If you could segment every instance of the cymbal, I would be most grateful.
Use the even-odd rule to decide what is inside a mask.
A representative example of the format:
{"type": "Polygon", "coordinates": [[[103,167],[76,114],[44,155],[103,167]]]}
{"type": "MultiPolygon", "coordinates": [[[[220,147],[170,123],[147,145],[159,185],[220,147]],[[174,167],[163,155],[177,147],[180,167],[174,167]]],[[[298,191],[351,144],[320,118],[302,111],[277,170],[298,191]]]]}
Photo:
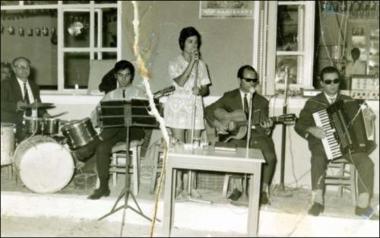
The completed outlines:
{"type": "Polygon", "coordinates": [[[38,108],[36,109],[43,108],[53,108],[55,107],[53,103],[49,103],[33,102],[35,103],[28,104],[24,106],[21,106],[22,109],[34,109],[38,108]]]}

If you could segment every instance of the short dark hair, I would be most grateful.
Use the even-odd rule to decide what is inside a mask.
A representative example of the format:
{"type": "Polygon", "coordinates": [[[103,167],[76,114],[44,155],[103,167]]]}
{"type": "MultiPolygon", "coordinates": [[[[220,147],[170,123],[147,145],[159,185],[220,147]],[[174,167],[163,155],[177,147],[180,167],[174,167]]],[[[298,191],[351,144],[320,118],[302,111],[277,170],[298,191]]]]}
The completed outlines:
{"type": "Polygon", "coordinates": [[[21,59],[22,59],[28,62],[29,66],[31,63],[31,61],[27,58],[23,56],[19,56],[19,57],[14,58],[12,62],[13,67],[17,61],[21,59]]]}
{"type": "Polygon", "coordinates": [[[328,67],[323,68],[320,73],[320,80],[323,81],[323,76],[326,74],[332,73],[336,73],[337,74],[339,79],[340,79],[340,75],[339,71],[336,67],[330,66],[326,66],[328,67]]]}
{"type": "Polygon", "coordinates": [[[355,49],[354,47],[351,51],[351,55],[355,54],[360,55],[360,49],[359,49],[355,47],[355,49]]]}
{"type": "Polygon", "coordinates": [[[180,49],[183,50],[184,50],[185,42],[187,38],[193,36],[197,36],[198,42],[198,50],[200,49],[201,45],[201,37],[200,33],[193,27],[191,26],[189,27],[183,28],[180,33],[179,40],[178,38],[180,49]]]}
{"type": "Polygon", "coordinates": [[[243,65],[245,66],[241,66],[238,71],[237,73],[237,77],[241,79],[243,78],[244,71],[246,70],[250,70],[254,72],[255,72],[256,75],[258,75],[257,72],[252,66],[248,65],[243,65]]]}
{"type": "Polygon", "coordinates": [[[126,60],[120,60],[114,65],[113,72],[116,74],[118,71],[126,69],[130,69],[129,70],[131,74],[131,82],[134,78],[135,73],[135,69],[132,63],[126,60]]]}

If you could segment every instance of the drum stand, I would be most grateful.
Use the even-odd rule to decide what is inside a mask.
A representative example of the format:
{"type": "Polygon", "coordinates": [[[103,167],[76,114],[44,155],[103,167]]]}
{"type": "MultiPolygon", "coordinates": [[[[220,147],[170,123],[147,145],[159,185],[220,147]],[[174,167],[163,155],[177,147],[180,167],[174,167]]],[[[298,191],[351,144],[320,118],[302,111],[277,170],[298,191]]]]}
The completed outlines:
{"type": "MultiPolygon", "coordinates": [[[[117,119],[123,118],[124,124],[123,126],[126,128],[126,154],[125,177],[125,183],[124,188],[118,197],[115,203],[110,212],[109,212],[98,219],[101,220],[123,208],[122,223],[120,234],[121,237],[125,223],[125,214],[127,209],[130,209],[144,218],[150,221],[153,220],[144,214],[137,201],[130,189],[130,182],[129,167],[131,164],[131,160],[129,152],[130,146],[130,140],[129,136],[131,126],[139,126],[156,127],[151,124],[137,123],[132,123],[132,109],[133,99],[131,103],[125,104],[125,101],[116,101],[120,104],[116,106],[111,106],[101,105],[102,109],[108,108],[108,109],[112,108],[123,109],[123,115],[115,115],[99,116],[99,118],[119,118],[117,119]],[[137,208],[131,207],[128,203],[129,195],[132,198],[137,208]],[[116,208],[117,204],[124,197],[124,204],[116,208]]],[[[108,125],[104,126],[104,120],[103,122],[103,127],[119,127],[123,124],[118,124],[108,125]]],[[[134,117],[134,118],[138,117],[143,118],[152,117],[147,115],[142,115],[134,117]]]]}

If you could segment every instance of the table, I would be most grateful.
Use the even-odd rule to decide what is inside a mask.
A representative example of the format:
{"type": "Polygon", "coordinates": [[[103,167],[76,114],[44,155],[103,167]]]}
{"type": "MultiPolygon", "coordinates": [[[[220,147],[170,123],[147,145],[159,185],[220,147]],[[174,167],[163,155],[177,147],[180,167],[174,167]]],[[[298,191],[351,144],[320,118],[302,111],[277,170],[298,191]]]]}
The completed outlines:
{"type": "Polygon", "coordinates": [[[168,154],[168,158],[166,168],[164,202],[164,207],[163,230],[165,236],[170,236],[172,226],[174,219],[174,203],[175,199],[176,173],[177,169],[199,170],[225,172],[232,173],[243,173],[250,174],[251,178],[249,189],[248,221],[247,226],[248,236],[256,236],[258,228],[259,197],[260,193],[261,166],[265,161],[261,150],[257,149],[249,149],[248,151],[244,148],[239,148],[235,151],[219,151],[212,147],[208,147],[204,149],[185,149],[182,147],[171,149],[168,154]]]}

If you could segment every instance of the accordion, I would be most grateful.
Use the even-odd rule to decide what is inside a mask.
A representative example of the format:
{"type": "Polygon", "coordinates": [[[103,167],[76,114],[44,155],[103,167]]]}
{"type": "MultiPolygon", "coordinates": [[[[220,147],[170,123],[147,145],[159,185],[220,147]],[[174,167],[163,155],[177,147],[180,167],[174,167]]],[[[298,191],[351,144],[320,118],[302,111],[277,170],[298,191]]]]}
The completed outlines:
{"type": "Polygon", "coordinates": [[[342,156],[348,152],[354,153],[359,152],[365,152],[369,153],[376,147],[374,135],[375,132],[374,117],[370,108],[365,104],[364,100],[340,100],[331,105],[326,109],[313,113],[313,116],[316,126],[321,127],[327,136],[321,140],[328,160],[336,159],[342,156]]]}

